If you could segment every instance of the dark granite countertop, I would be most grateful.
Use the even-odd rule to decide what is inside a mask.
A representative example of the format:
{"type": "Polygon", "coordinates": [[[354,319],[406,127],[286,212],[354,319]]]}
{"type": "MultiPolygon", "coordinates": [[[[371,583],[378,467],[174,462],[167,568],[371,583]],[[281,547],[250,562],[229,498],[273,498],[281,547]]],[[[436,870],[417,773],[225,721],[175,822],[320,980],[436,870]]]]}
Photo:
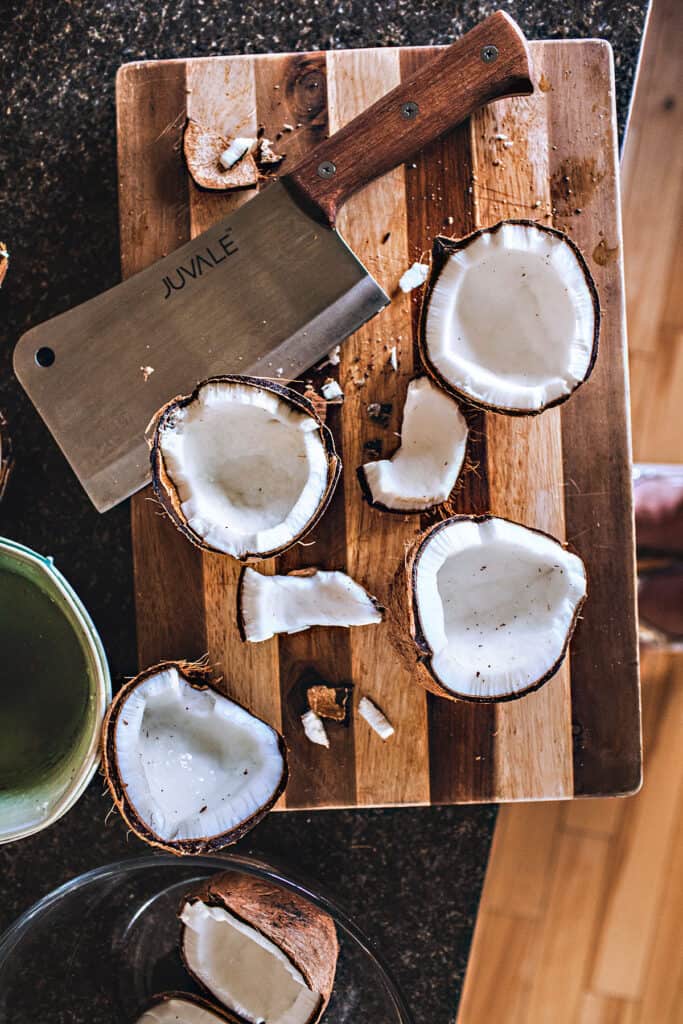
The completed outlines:
{"type": "MultiPolygon", "coordinates": [[[[128,504],[102,516],[96,513],[10,372],[13,344],[26,328],[99,292],[119,280],[115,163],[114,76],[119,64],[135,59],[377,45],[445,43],[500,6],[516,18],[530,38],[605,37],[613,44],[616,59],[619,119],[623,129],[646,8],[645,0],[510,0],[378,0],[216,0],[143,3],[132,0],[30,0],[4,7],[0,40],[0,106],[2,111],[0,235],[12,252],[10,271],[0,295],[0,407],[9,415],[18,462],[0,513],[0,533],[52,555],[87,604],[105,642],[115,683],[136,669],[128,504]]],[[[402,983],[419,1024],[444,1024],[455,1017],[495,816],[492,806],[367,811],[273,814],[242,843],[239,850],[275,858],[325,885],[377,941],[402,983]]],[[[0,848],[0,929],[56,885],[91,867],[144,850],[113,814],[98,776],[76,807],[59,824],[32,839],[0,848]]]]}

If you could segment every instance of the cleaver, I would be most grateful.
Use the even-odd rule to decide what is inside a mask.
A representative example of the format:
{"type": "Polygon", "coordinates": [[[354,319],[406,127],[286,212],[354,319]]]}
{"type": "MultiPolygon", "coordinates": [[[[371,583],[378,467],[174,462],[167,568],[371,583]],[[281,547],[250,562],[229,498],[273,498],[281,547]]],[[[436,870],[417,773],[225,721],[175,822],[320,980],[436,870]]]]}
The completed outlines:
{"type": "Polygon", "coordinates": [[[343,202],[371,181],[405,161],[490,100],[533,92],[529,53],[522,31],[504,12],[497,12],[438,54],[430,62],[305,156],[295,167],[215,226],[133,277],[81,305],[29,330],[19,341],[14,352],[14,371],[99,512],[106,511],[145,485],[151,479],[145,430],[156,410],[175,395],[189,392],[198,381],[215,374],[235,373],[295,379],[390,302],[388,297],[335,230],[336,215],[343,202]],[[146,381],[143,366],[155,368],[146,381]]]}

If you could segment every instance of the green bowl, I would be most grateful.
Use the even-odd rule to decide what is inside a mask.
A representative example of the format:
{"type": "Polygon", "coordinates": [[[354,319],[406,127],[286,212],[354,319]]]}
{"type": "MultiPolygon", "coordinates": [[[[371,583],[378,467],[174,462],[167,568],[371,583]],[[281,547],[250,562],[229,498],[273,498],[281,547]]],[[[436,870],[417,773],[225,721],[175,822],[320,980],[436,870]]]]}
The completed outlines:
{"type": "MultiPolygon", "coordinates": [[[[91,619],[72,587],[55,567],[51,558],[45,557],[14,541],[0,538],[0,569],[21,577],[22,582],[34,587],[59,610],[78,643],[87,674],[86,704],[67,746],[55,762],[29,783],[16,783],[0,789],[0,843],[5,843],[29,836],[53,824],[71,808],[86,788],[99,763],[101,721],[111,696],[110,674],[102,643],[91,619]]],[[[40,635],[40,620],[31,623],[38,639],[40,635]]],[[[9,674],[2,686],[12,686],[9,674]]],[[[38,608],[42,599],[36,594],[38,608]]]]}

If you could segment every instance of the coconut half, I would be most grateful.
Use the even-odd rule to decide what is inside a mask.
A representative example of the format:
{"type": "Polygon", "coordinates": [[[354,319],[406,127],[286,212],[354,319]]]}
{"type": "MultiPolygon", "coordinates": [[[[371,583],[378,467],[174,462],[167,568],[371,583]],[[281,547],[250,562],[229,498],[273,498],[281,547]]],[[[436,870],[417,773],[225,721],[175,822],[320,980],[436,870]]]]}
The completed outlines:
{"type": "Polygon", "coordinates": [[[227,1011],[220,1009],[198,995],[175,992],[171,992],[158,997],[138,1019],[136,1024],[214,1024],[224,1022],[228,1024],[240,1024],[239,1019],[227,1011]]]}
{"type": "Polygon", "coordinates": [[[427,376],[410,382],[404,407],[400,447],[391,458],[366,463],[358,469],[359,480],[365,497],[373,506],[388,511],[406,513],[423,511],[446,501],[454,486],[461,471],[466,451],[468,431],[466,420],[456,402],[441,389],[435,386],[427,376]]]}
{"type": "Polygon", "coordinates": [[[339,948],[334,923],[328,915],[296,894],[261,880],[232,872],[225,872],[188,894],[181,907],[181,952],[188,971],[210,996],[233,1013],[245,1024],[314,1024],[321,1018],[332,992],[339,948]]]}
{"type": "Polygon", "coordinates": [[[236,842],[261,820],[283,792],[288,776],[284,740],[272,727],[205,683],[206,670],[176,662],[164,662],[141,673],[119,690],[106,715],[103,728],[103,763],[107,783],[117,807],[132,830],[145,842],[177,854],[206,853],[236,842]]]}
{"type": "Polygon", "coordinates": [[[314,626],[332,626],[345,627],[369,625],[383,621],[383,610],[376,599],[370,595],[354,580],[343,572],[312,569],[295,571],[287,575],[264,575],[246,566],[240,577],[237,599],[239,629],[244,639],[251,642],[264,641],[279,633],[296,633],[314,626]]]}
{"type": "Polygon", "coordinates": [[[258,182],[258,169],[249,146],[244,146],[242,139],[230,139],[190,118],[187,122],[183,138],[183,151],[188,169],[196,185],[202,189],[219,190],[241,189],[255,187],[258,182]],[[231,157],[222,162],[221,159],[225,153],[230,153],[231,157]]]}
{"type": "Polygon", "coordinates": [[[511,219],[457,241],[438,237],[434,244],[432,277],[422,314],[420,350],[429,372],[443,388],[481,408],[515,414],[534,414],[564,401],[589,377],[597,356],[600,310],[595,282],[579,249],[565,233],[530,221],[511,219]]]}
{"type": "Polygon", "coordinates": [[[555,674],[564,659],[588,587],[583,561],[550,535],[501,518],[486,516],[456,516],[433,525],[417,542],[408,564],[409,627],[419,654],[420,680],[428,690],[453,699],[495,702],[517,698],[537,689],[555,674]]]}
{"type": "Polygon", "coordinates": [[[156,496],[177,527],[197,546],[246,561],[265,558],[281,553],[310,531],[319,520],[332,496],[341,468],[332,437],[307,400],[289,388],[259,379],[239,376],[219,376],[201,383],[191,395],[173,399],[156,416],[151,455],[153,482],[156,496]]]}

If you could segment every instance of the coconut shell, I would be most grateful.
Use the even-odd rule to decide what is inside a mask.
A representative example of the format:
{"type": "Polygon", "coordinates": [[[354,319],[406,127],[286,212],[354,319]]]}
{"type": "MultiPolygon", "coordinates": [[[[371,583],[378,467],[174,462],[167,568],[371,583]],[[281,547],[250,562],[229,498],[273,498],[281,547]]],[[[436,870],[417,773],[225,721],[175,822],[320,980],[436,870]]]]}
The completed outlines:
{"type": "MultiPolygon", "coordinates": [[[[565,659],[573,633],[588,592],[577,605],[559,657],[543,676],[524,689],[508,695],[488,697],[457,695],[442,685],[432,668],[432,651],[424,635],[415,598],[417,565],[422,550],[432,535],[457,520],[483,523],[493,518],[511,520],[488,513],[481,515],[455,515],[435,523],[421,534],[407,551],[404,565],[399,572],[395,581],[394,619],[390,631],[390,636],[397,650],[417,669],[416,680],[427,691],[441,697],[458,702],[491,704],[514,701],[539,689],[554,676],[565,659]]],[[[565,549],[574,552],[570,544],[563,544],[555,537],[545,531],[530,527],[524,528],[548,538],[565,549]]]]}
{"type": "Polygon", "coordinates": [[[252,153],[247,153],[230,169],[224,168],[219,161],[220,155],[230,146],[230,139],[192,119],[188,119],[183,136],[183,152],[188,169],[196,185],[202,189],[215,190],[229,190],[255,187],[259,178],[258,169],[252,153]]]}
{"type": "Polygon", "coordinates": [[[349,685],[332,685],[320,683],[308,687],[306,694],[309,708],[321,717],[340,722],[345,722],[348,716],[349,698],[353,688],[349,685]]]}
{"type": "Polygon", "coordinates": [[[190,1003],[211,1013],[215,1016],[217,1021],[229,1024],[243,1024],[238,1017],[225,1008],[213,1003],[198,995],[179,991],[168,991],[157,996],[144,1007],[140,1014],[140,1019],[144,1014],[165,1002],[169,1002],[175,999],[190,1003]]]}
{"type": "Polygon", "coordinates": [[[491,227],[479,229],[460,239],[455,239],[439,236],[434,238],[430,274],[422,302],[418,335],[418,349],[424,368],[436,384],[454,397],[476,408],[512,416],[533,416],[567,401],[590,376],[597,360],[601,318],[601,308],[596,285],[584,256],[574,241],[565,232],[529,219],[520,218],[499,221],[491,227]],[[537,409],[526,409],[502,408],[479,401],[457,388],[443,376],[430,360],[426,338],[426,323],[432,292],[441,273],[450,256],[466,247],[482,235],[495,233],[507,224],[532,227],[562,240],[572,249],[582,271],[593,302],[594,312],[594,332],[591,358],[584,377],[576,383],[568,393],[560,396],[537,409]]]}
{"type": "MultiPolygon", "coordinates": [[[[283,737],[278,733],[279,749],[283,759],[283,772],[280,783],[268,802],[250,817],[228,832],[222,834],[172,842],[161,838],[139,816],[127,794],[127,787],[120,775],[115,745],[115,727],[130,694],[150,676],[169,668],[175,668],[184,679],[196,690],[214,689],[207,680],[210,670],[201,664],[175,661],[164,661],[146,669],[121,687],[107,710],[102,727],[102,766],[106,782],[115,805],[126,823],[136,836],[149,845],[179,856],[213,853],[240,840],[263,819],[280,797],[287,785],[288,771],[286,745],[283,737]]],[[[247,709],[254,718],[259,718],[247,709]]]]}
{"type": "Polygon", "coordinates": [[[2,286],[9,267],[9,252],[4,242],[0,242],[0,287],[2,286]]]}
{"type": "MultiPolygon", "coordinates": [[[[306,899],[291,891],[267,881],[236,872],[228,871],[212,877],[192,890],[185,897],[182,904],[200,901],[210,906],[223,908],[253,928],[281,949],[302,975],[310,989],[321,994],[322,999],[318,1012],[308,1024],[316,1024],[322,1017],[332,993],[339,950],[336,928],[331,917],[306,899]]],[[[207,987],[194,975],[183,953],[185,925],[181,925],[180,946],[186,968],[203,989],[207,987]]]]}
{"type": "Polygon", "coordinates": [[[183,514],[179,496],[165,465],[161,448],[160,435],[163,428],[171,423],[176,412],[197,400],[200,390],[208,384],[217,383],[231,383],[250,386],[271,392],[301,411],[309,415],[317,422],[326,454],[328,467],[327,486],[316,512],[303,529],[284,546],[264,552],[247,552],[238,559],[242,562],[256,562],[281,554],[307,535],[317,524],[329,505],[341,472],[341,461],[336,452],[333,435],[321,420],[310,402],[296,391],[278,383],[254,377],[237,375],[220,375],[201,381],[190,395],[175,397],[158,411],[148,429],[152,434],[150,457],[153,489],[159,502],[181,533],[197,547],[228,557],[235,557],[224,552],[215,550],[190,528],[183,514]]]}

